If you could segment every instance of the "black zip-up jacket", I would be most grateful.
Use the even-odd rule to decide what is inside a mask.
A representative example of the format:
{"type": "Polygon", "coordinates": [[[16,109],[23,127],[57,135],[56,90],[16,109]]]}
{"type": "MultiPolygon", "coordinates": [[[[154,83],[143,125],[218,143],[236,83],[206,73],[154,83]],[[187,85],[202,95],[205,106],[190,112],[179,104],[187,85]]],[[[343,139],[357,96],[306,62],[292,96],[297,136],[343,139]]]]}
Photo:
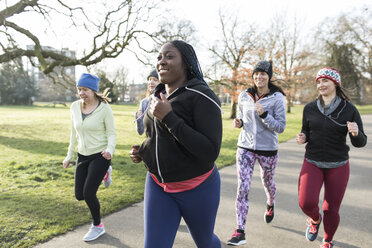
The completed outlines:
{"type": "Polygon", "coordinates": [[[332,162],[337,162],[344,161],[349,159],[349,147],[346,143],[346,137],[348,133],[347,122],[348,121],[357,123],[359,131],[357,136],[352,136],[350,132],[349,135],[352,145],[356,147],[364,147],[367,141],[367,136],[364,134],[362,121],[359,113],[355,106],[348,101],[342,100],[337,108],[329,115],[325,115],[319,111],[316,100],[315,100],[305,106],[303,112],[303,120],[302,131],[306,136],[306,143],[307,141],[305,156],[307,158],[315,161],[332,162]]]}
{"type": "MultiPolygon", "coordinates": [[[[168,100],[172,107],[172,111],[165,116],[161,122],[148,111],[144,118],[144,125],[146,137],[139,150],[139,154],[150,172],[155,175],[159,182],[175,182],[190,179],[201,175],[212,169],[220,151],[222,136],[222,120],[219,100],[212,90],[204,83],[197,79],[192,79],[168,96],[168,100]]],[[[154,94],[159,95],[165,88],[164,84],[159,84],[156,88],[154,94]]]]}

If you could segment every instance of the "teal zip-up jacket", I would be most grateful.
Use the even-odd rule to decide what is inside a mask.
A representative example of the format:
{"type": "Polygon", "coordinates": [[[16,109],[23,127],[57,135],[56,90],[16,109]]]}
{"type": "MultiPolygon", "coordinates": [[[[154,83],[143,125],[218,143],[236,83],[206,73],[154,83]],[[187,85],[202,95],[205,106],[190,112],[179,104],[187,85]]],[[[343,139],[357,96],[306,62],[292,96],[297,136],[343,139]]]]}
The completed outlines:
{"type": "Polygon", "coordinates": [[[83,120],[81,109],[82,100],[77,100],[71,104],[70,110],[71,116],[71,131],[70,142],[67,155],[64,161],[70,160],[74,157],[76,144],[78,144],[78,153],[82,155],[86,156],[105,151],[110,152],[111,156],[113,155],[116,143],[116,133],[114,123],[113,113],[110,105],[103,102],[89,115],[83,120]]]}

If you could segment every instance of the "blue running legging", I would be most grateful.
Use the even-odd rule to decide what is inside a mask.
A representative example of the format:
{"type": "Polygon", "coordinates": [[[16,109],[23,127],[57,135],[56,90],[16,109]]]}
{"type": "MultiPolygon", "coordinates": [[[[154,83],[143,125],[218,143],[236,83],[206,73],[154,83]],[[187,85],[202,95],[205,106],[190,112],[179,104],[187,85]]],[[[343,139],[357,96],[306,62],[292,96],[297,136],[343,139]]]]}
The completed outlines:
{"type": "Polygon", "coordinates": [[[215,221],[220,199],[220,176],[216,167],[211,175],[201,184],[192,190],[176,193],[166,193],[163,188],[156,184],[149,173],[147,174],[144,199],[144,216],[145,248],[172,248],[180,222],[182,216],[185,221],[189,231],[197,247],[202,248],[220,248],[221,244],[219,239],[214,233],[214,229],[215,221]]]}

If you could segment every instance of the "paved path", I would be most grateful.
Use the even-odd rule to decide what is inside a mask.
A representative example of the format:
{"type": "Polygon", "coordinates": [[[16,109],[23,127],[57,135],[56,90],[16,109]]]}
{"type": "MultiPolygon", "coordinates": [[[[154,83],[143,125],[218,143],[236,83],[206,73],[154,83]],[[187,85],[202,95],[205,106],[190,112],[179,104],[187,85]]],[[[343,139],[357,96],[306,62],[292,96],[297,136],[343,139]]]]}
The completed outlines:
{"type": "MultiPolygon", "coordinates": [[[[246,232],[247,244],[239,247],[245,248],[282,247],[319,247],[323,234],[323,227],[321,227],[318,239],[311,243],[305,240],[304,234],[306,218],[298,206],[297,189],[298,177],[304,154],[304,146],[297,145],[293,139],[285,143],[280,144],[279,151],[279,165],[276,171],[277,195],[275,214],[275,218],[271,224],[264,223],[263,218],[265,207],[265,194],[259,178],[259,168],[257,164],[250,194],[250,208],[247,220],[246,232]]],[[[351,174],[348,186],[340,212],[341,216],[341,222],[335,237],[335,246],[345,248],[363,248],[372,247],[372,114],[362,116],[365,127],[365,131],[370,140],[365,148],[351,148],[350,156],[351,174]]],[[[83,225],[68,233],[54,238],[46,243],[38,245],[34,248],[83,248],[87,247],[94,248],[138,248],[143,247],[143,201],[118,212],[104,217],[103,221],[106,227],[106,234],[94,242],[85,243],[82,238],[89,228],[89,224],[83,225]]],[[[234,204],[237,182],[235,164],[220,170],[222,182],[221,195],[221,200],[216,223],[215,232],[221,239],[222,247],[227,247],[226,242],[232,234],[235,227],[235,215],[234,204]]],[[[179,229],[174,246],[176,248],[190,248],[195,246],[183,221],[179,229]]]]}

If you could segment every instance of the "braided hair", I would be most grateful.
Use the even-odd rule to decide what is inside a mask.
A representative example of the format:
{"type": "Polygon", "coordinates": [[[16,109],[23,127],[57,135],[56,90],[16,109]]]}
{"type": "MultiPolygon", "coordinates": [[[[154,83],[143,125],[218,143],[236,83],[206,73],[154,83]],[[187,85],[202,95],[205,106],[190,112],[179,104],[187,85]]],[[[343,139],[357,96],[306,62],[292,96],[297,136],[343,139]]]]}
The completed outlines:
{"type": "Polygon", "coordinates": [[[189,44],[181,40],[175,40],[168,42],[177,48],[181,54],[183,62],[184,62],[187,68],[187,79],[189,80],[195,78],[196,78],[205,83],[206,83],[204,79],[203,75],[198,59],[194,50],[192,46],[189,44]]]}

